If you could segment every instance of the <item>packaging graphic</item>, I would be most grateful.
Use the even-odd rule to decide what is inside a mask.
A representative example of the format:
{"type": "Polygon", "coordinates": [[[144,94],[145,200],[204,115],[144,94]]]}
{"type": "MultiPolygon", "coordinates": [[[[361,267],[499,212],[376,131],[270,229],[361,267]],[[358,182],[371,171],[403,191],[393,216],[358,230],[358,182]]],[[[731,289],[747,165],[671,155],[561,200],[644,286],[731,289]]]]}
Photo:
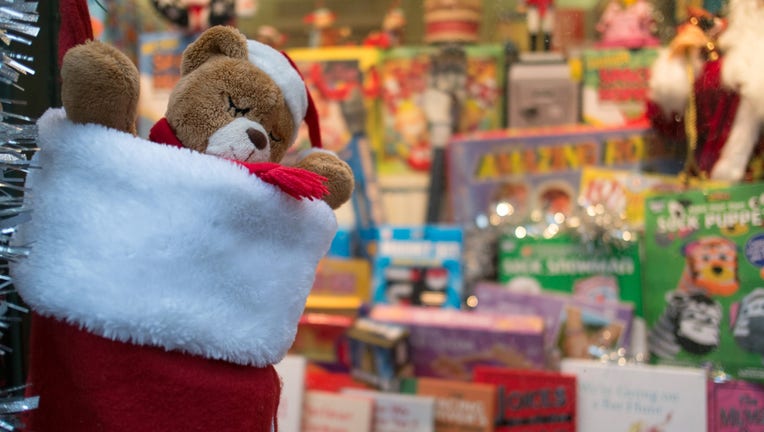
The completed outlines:
{"type": "Polygon", "coordinates": [[[533,315],[516,315],[479,313],[453,309],[431,308],[409,306],[375,305],[368,315],[372,320],[383,323],[401,325],[408,329],[410,335],[411,357],[414,367],[414,376],[470,381],[475,365],[489,365],[520,369],[542,369],[545,365],[543,319],[533,315]]]}
{"type": "Polygon", "coordinates": [[[759,432],[764,432],[764,385],[742,381],[733,380],[724,382],[717,382],[709,381],[708,388],[709,432],[736,432],[740,431],[759,432]]]}
{"type": "Polygon", "coordinates": [[[650,69],[659,52],[656,48],[644,48],[638,49],[616,48],[609,49],[591,48],[583,51],[581,55],[581,61],[583,69],[582,102],[582,112],[584,121],[592,124],[607,125],[623,125],[640,118],[645,114],[650,69]]]}
{"type": "Polygon", "coordinates": [[[605,128],[588,126],[577,126],[511,130],[459,136],[449,141],[447,177],[451,215],[455,223],[468,224],[497,213],[497,205],[510,206],[507,216],[518,222],[528,219],[531,211],[537,209],[551,213],[570,214],[575,207],[579,193],[582,169],[586,166],[595,165],[626,169],[638,169],[649,161],[672,158],[670,149],[664,147],[644,125],[605,128]]]}
{"type": "Polygon", "coordinates": [[[624,248],[604,247],[593,250],[569,234],[560,234],[551,238],[528,236],[521,238],[508,234],[500,239],[498,271],[500,282],[512,285],[519,284],[531,284],[541,290],[574,293],[578,296],[597,301],[618,300],[633,304],[636,315],[642,316],[642,284],[641,261],[639,243],[631,242],[624,248]]]}
{"type": "Polygon", "coordinates": [[[425,377],[404,381],[404,391],[418,395],[433,397],[435,401],[435,432],[492,432],[495,412],[496,396],[496,389],[494,385],[480,383],[431,378],[425,377]]]}
{"type": "Polygon", "coordinates": [[[539,432],[543,431],[576,432],[577,400],[576,378],[570,375],[547,371],[526,371],[486,366],[477,366],[474,372],[474,382],[493,384],[497,387],[497,413],[494,431],[499,432],[539,432]]]}
{"type": "MultiPolygon", "coordinates": [[[[379,51],[373,48],[359,47],[330,47],[318,49],[293,49],[288,52],[303,76],[317,109],[321,126],[321,135],[323,147],[333,151],[340,151],[350,142],[352,137],[359,134],[364,134],[373,142],[379,139],[376,100],[379,90],[376,68],[379,58],[379,51]]],[[[290,151],[310,148],[307,127],[303,123],[298,133],[297,141],[290,151]]]]}
{"type": "Polygon", "coordinates": [[[587,432],[672,432],[707,431],[706,410],[706,371],[699,368],[685,368],[666,366],[636,365],[621,365],[591,360],[564,359],[561,368],[564,373],[574,375],[577,380],[578,431],[587,432]]]}
{"type": "Polygon", "coordinates": [[[701,364],[711,363],[737,378],[751,380],[764,380],[764,307],[764,189],[764,185],[755,183],[735,185],[728,188],[663,195],[649,198],[646,204],[644,283],[650,294],[645,296],[645,317],[649,327],[648,342],[653,360],[658,363],[701,364]]]}
{"type": "Polygon", "coordinates": [[[462,300],[463,280],[461,265],[461,258],[463,247],[463,233],[460,227],[448,226],[425,225],[420,227],[382,226],[375,233],[372,284],[372,301],[376,303],[459,308],[462,300]]]}
{"type": "Polygon", "coordinates": [[[436,47],[430,46],[396,48],[386,52],[380,66],[381,110],[384,139],[383,145],[377,150],[380,174],[398,174],[427,173],[433,142],[439,138],[432,132],[431,125],[441,122],[449,122],[451,131],[466,132],[497,129],[503,126],[503,48],[498,45],[481,45],[443,51],[436,47]]]}
{"type": "Polygon", "coordinates": [[[547,350],[548,368],[558,370],[560,358],[589,358],[599,350],[615,350],[621,348],[629,349],[634,310],[632,304],[615,301],[598,301],[576,297],[572,295],[552,292],[542,292],[534,293],[513,291],[500,284],[491,282],[479,282],[475,288],[475,295],[478,301],[476,311],[511,314],[529,314],[543,317],[545,324],[545,338],[547,350]]]}

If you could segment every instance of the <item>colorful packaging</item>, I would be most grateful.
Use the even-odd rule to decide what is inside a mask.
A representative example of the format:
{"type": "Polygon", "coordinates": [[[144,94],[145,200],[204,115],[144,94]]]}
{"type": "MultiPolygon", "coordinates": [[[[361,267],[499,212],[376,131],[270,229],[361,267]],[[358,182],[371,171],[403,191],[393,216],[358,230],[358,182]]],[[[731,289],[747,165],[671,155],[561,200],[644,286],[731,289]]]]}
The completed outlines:
{"type": "MultiPolygon", "coordinates": [[[[334,151],[339,151],[349,144],[353,135],[364,134],[373,142],[379,139],[376,110],[376,98],[379,92],[379,87],[375,69],[379,60],[379,50],[367,47],[330,47],[317,49],[293,49],[288,52],[304,79],[317,110],[321,126],[322,147],[334,151]]],[[[297,141],[289,151],[294,152],[310,147],[307,126],[303,124],[298,132],[297,141]]]]}
{"type": "Polygon", "coordinates": [[[623,48],[604,49],[598,48],[589,48],[580,53],[583,71],[582,106],[583,118],[585,122],[598,125],[623,125],[643,117],[645,113],[649,81],[650,69],[658,54],[658,49],[654,48],[631,49],[623,48]]]}
{"type": "Polygon", "coordinates": [[[424,377],[408,380],[404,384],[404,391],[421,396],[427,396],[435,398],[435,432],[492,432],[495,413],[496,395],[496,386],[488,384],[449,380],[424,377]]]}
{"type": "Polygon", "coordinates": [[[560,234],[551,238],[528,236],[520,238],[508,233],[500,239],[498,268],[499,282],[511,285],[532,285],[537,290],[543,290],[573,293],[577,296],[596,301],[621,301],[633,304],[635,315],[642,316],[642,281],[640,249],[638,242],[628,243],[624,248],[603,246],[594,249],[568,234],[560,234]]]}
{"type": "Polygon", "coordinates": [[[385,53],[380,69],[382,123],[384,132],[383,144],[377,151],[380,174],[427,174],[430,164],[430,154],[434,141],[438,141],[438,135],[430,128],[435,123],[449,122],[451,131],[468,132],[497,129],[503,126],[504,62],[503,48],[499,45],[482,45],[444,52],[436,47],[405,47],[395,48],[385,53]],[[453,112],[449,112],[448,105],[453,103],[453,112]]]}
{"type": "Polygon", "coordinates": [[[740,379],[764,381],[764,307],[764,216],[764,185],[760,183],[735,185],[728,188],[663,195],[649,198],[646,204],[645,251],[645,317],[649,327],[648,342],[653,360],[658,363],[711,364],[740,379]]]}
{"type": "Polygon", "coordinates": [[[740,431],[757,432],[764,432],[764,387],[760,384],[734,380],[723,382],[708,381],[708,419],[710,432],[736,432],[740,431]]]}
{"type": "Polygon", "coordinates": [[[481,364],[520,369],[541,369],[545,367],[544,331],[542,318],[531,315],[500,315],[471,312],[461,310],[387,305],[375,305],[368,316],[375,321],[406,326],[410,334],[411,356],[414,367],[414,375],[418,377],[430,377],[469,381],[474,367],[481,364]]]}
{"type": "Polygon", "coordinates": [[[463,288],[463,279],[461,265],[461,258],[463,247],[463,233],[460,227],[447,226],[426,225],[419,227],[407,227],[385,226],[378,229],[375,234],[372,285],[372,299],[374,303],[393,304],[407,304],[419,306],[446,307],[457,308],[461,307],[463,288]]]}
{"type": "Polygon", "coordinates": [[[576,432],[577,404],[576,378],[570,375],[547,371],[538,371],[516,370],[497,367],[477,366],[474,372],[474,382],[497,385],[497,413],[495,425],[495,432],[539,432],[543,431],[576,432]]]}
{"type": "Polygon", "coordinates": [[[542,292],[537,293],[512,291],[503,285],[491,282],[481,282],[474,288],[477,301],[476,311],[483,312],[528,315],[536,315],[544,318],[545,326],[548,368],[559,369],[559,358],[590,358],[593,354],[629,347],[634,310],[633,305],[616,301],[594,301],[560,293],[542,292]]]}
{"type": "Polygon", "coordinates": [[[499,216],[511,221],[522,222],[530,218],[532,211],[537,210],[550,214],[557,213],[568,215],[575,209],[579,193],[582,168],[595,165],[626,169],[637,169],[652,160],[672,158],[645,125],[604,128],[578,125],[501,131],[479,134],[462,135],[451,140],[448,145],[448,196],[453,222],[461,224],[472,224],[479,220],[499,216]]]}

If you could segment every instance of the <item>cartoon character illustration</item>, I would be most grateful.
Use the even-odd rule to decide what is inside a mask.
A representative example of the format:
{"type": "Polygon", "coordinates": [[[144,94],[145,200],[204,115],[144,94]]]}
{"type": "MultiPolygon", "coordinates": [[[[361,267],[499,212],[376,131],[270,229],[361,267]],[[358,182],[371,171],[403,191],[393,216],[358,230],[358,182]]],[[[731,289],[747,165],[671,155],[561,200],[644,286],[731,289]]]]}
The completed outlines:
{"type": "Polygon", "coordinates": [[[741,303],[737,311],[732,330],[735,341],[740,347],[749,352],[760,354],[764,354],[764,288],[756,288],[742,299],[741,303]]]}
{"type": "Polygon", "coordinates": [[[411,101],[402,101],[395,113],[395,129],[401,138],[401,144],[404,148],[400,149],[399,154],[407,155],[407,163],[413,170],[424,171],[428,170],[431,162],[431,149],[429,140],[428,123],[425,113],[421,108],[411,101]]]}
{"type": "Polygon", "coordinates": [[[692,241],[684,246],[683,251],[686,261],[685,267],[678,285],[677,290],[688,293],[700,292],[712,296],[730,296],[739,290],[739,284],[737,254],[737,246],[731,240],[717,236],[705,236],[692,241]]]}
{"type": "Polygon", "coordinates": [[[648,337],[651,353],[663,359],[672,359],[682,350],[695,355],[705,355],[717,348],[720,341],[720,328],[723,312],[720,304],[712,298],[700,292],[690,293],[679,291],[667,293],[667,306],[662,315],[652,329],[648,337]]]}
{"type": "Polygon", "coordinates": [[[654,9],[651,3],[646,0],[611,0],[608,4],[596,26],[596,30],[601,34],[600,46],[607,47],[639,48],[647,46],[655,46],[659,44],[659,40],[654,35],[656,31],[656,25],[654,17],[654,9]]]}

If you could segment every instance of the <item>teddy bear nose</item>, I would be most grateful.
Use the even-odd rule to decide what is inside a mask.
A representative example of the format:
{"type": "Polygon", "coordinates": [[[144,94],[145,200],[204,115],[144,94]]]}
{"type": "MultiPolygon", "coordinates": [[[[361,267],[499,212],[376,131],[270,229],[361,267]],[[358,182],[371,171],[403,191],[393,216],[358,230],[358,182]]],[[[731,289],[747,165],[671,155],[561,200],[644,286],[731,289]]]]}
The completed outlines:
{"type": "Polygon", "coordinates": [[[250,128],[246,130],[249,139],[258,150],[264,150],[268,144],[268,139],[263,133],[258,130],[253,128],[250,128]]]}

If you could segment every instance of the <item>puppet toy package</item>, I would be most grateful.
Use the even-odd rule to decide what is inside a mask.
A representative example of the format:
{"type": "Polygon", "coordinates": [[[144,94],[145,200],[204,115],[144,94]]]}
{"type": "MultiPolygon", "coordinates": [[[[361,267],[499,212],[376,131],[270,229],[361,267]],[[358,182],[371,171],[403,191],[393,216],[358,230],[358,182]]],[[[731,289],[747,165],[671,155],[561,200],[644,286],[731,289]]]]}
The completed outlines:
{"type": "Polygon", "coordinates": [[[648,199],[646,207],[646,227],[644,276],[645,296],[645,315],[649,328],[648,341],[652,359],[657,363],[692,364],[709,364],[741,379],[764,380],[764,307],[764,194],[762,184],[743,184],[724,189],[696,191],[662,195],[648,199]]]}

